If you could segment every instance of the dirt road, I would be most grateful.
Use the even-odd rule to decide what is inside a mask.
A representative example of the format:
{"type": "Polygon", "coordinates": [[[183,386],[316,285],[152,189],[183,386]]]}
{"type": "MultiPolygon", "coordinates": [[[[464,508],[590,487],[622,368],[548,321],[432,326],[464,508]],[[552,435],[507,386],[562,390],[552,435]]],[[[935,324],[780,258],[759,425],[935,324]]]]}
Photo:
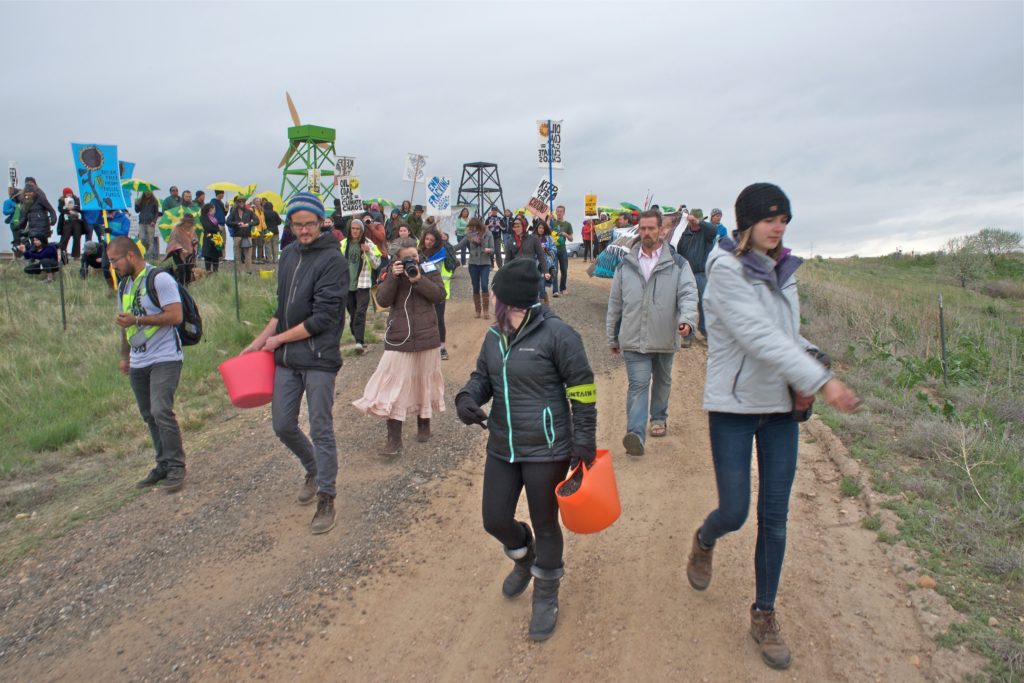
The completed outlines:
{"type": "MultiPolygon", "coordinates": [[[[700,407],[704,353],[698,346],[677,355],[667,438],[652,441],[644,458],[621,456],[626,380],[621,362],[605,351],[603,327],[608,281],[588,281],[575,261],[570,293],[551,306],[583,335],[598,378],[600,444],[613,449],[624,514],[610,530],[589,537],[568,533],[559,629],[546,644],[528,642],[529,591],[514,602],[501,598],[499,586],[511,564],[480,525],[480,501],[484,432],[458,424],[452,406],[435,424],[435,437],[426,445],[408,440],[402,457],[390,462],[376,455],[384,426],[350,407],[379,359],[379,343],[368,356],[347,360],[338,380],[335,413],[341,453],[337,529],[317,538],[307,532],[312,509],[294,504],[302,470],[272,435],[267,409],[241,413],[200,435],[188,435],[190,485],[173,497],[154,492],[36,552],[0,580],[0,679],[12,681],[75,680],[565,680],[688,680],[909,681],[944,677],[932,661],[935,645],[923,632],[910,605],[906,583],[895,577],[872,532],[861,529],[862,511],[855,500],[839,497],[839,473],[822,447],[805,435],[791,508],[788,552],[777,609],[795,658],[789,672],[773,672],[762,664],[746,628],[753,589],[753,515],[743,530],[719,543],[713,584],[703,595],[691,591],[683,573],[692,530],[716,503],[705,416],[700,407]]],[[[450,362],[443,364],[451,398],[469,374],[486,327],[472,316],[466,273],[459,270],[448,316],[450,362]]],[[[149,456],[139,456],[140,476],[149,456]]]]}

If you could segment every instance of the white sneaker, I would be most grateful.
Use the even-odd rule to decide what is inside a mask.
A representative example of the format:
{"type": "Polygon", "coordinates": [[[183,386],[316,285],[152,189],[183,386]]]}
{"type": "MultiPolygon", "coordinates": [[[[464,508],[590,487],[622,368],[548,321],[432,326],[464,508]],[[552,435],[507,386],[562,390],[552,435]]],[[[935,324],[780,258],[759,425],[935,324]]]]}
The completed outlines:
{"type": "Polygon", "coordinates": [[[366,348],[363,344],[357,343],[355,345],[355,349],[357,354],[362,355],[366,353],[366,348]]]}

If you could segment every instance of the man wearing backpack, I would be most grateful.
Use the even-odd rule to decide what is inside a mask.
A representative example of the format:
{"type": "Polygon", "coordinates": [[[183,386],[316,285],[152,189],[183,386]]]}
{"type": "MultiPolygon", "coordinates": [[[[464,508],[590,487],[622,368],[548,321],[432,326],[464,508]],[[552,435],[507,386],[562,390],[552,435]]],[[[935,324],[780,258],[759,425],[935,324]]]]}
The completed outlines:
{"type": "Polygon", "coordinates": [[[168,492],[175,492],[183,488],[185,477],[185,458],[180,429],[173,410],[174,396],[179,382],[183,361],[182,346],[177,327],[183,320],[183,307],[178,285],[172,275],[163,271],[153,271],[153,267],[145,262],[137,245],[127,236],[113,238],[107,248],[109,260],[121,282],[118,291],[119,311],[114,322],[122,329],[120,371],[129,377],[140,412],[150,431],[156,453],[156,466],[136,486],[140,488],[156,486],[168,492]]]}

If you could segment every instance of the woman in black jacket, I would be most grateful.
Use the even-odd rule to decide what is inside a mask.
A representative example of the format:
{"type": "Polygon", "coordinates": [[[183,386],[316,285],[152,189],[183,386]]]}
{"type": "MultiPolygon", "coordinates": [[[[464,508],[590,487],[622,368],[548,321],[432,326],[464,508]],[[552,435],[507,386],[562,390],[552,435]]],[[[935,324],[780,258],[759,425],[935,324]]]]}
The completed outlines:
{"type": "Polygon", "coordinates": [[[202,255],[204,259],[206,272],[219,272],[219,262],[222,257],[224,244],[224,227],[218,223],[216,206],[210,202],[203,207],[200,220],[202,228],[203,239],[202,244],[202,255]],[[218,235],[220,244],[216,244],[218,235]]]}
{"type": "Polygon", "coordinates": [[[551,276],[547,269],[547,256],[537,236],[528,232],[525,219],[518,217],[513,221],[512,235],[507,244],[506,263],[517,258],[532,258],[537,263],[538,272],[544,276],[538,286],[538,296],[545,301],[547,297],[546,292],[545,281],[550,280],[551,276]]]}
{"type": "Polygon", "coordinates": [[[489,430],[483,489],[483,517],[485,530],[499,540],[515,566],[502,585],[502,593],[510,598],[520,595],[535,578],[529,635],[532,640],[546,640],[553,632],[557,622],[559,582],[563,574],[563,542],[554,490],[569,468],[581,461],[590,466],[596,454],[596,395],[593,375],[580,335],[537,300],[541,278],[536,266],[527,259],[517,259],[505,265],[493,279],[496,324],[489,329],[470,379],[456,397],[457,416],[466,424],[485,424],[489,430]],[[525,487],[532,527],[514,519],[517,502],[525,487]],[[494,399],[489,417],[479,406],[494,399]]]}

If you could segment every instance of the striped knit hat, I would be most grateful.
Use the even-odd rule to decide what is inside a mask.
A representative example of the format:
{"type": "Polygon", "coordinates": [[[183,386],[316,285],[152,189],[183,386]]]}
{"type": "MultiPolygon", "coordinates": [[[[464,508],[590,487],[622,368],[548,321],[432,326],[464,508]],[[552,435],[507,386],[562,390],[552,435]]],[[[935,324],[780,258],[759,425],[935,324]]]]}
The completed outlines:
{"type": "Polygon", "coordinates": [[[300,211],[309,211],[315,214],[322,219],[326,216],[324,205],[318,196],[312,193],[306,192],[299,192],[291,197],[288,203],[286,216],[289,217],[295,212],[300,211]]]}

